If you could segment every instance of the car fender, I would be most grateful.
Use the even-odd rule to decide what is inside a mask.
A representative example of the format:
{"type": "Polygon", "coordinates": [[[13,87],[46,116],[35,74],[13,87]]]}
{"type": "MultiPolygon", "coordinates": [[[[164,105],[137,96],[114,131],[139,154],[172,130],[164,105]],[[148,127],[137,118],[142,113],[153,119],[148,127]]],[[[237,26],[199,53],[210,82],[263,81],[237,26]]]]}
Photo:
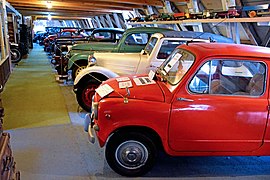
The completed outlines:
{"type": "Polygon", "coordinates": [[[76,77],[74,81],[74,85],[78,84],[83,77],[87,76],[92,73],[98,73],[103,75],[108,78],[120,77],[119,76],[119,75],[108,69],[100,66],[90,66],[92,67],[88,67],[82,70],[76,77]]]}
{"type": "Polygon", "coordinates": [[[86,64],[88,64],[88,57],[90,53],[91,52],[86,52],[88,53],[81,53],[75,54],[69,59],[68,64],[68,69],[71,69],[74,63],[77,63],[75,62],[79,60],[86,61],[86,64]]]}
{"type": "Polygon", "coordinates": [[[93,57],[94,56],[96,60],[96,64],[97,66],[101,66],[111,70],[112,71],[120,75],[124,75],[135,74],[137,73],[138,65],[140,62],[141,57],[140,53],[94,53],[93,57]]]}

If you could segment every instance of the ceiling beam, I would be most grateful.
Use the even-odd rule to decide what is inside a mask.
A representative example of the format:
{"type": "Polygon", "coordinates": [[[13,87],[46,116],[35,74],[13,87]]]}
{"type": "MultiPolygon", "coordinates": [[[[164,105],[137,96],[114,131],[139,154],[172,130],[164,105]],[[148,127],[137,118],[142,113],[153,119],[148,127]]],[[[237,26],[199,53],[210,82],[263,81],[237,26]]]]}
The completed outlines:
{"type": "MultiPolygon", "coordinates": [[[[79,1],[78,3],[74,2],[75,1],[68,3],[62,2],[52,1],[52,7],[73,7],[71,8],[82,7],[91,9],[100,8],[110,8],[108,9],[116,8],[114,9],[121,8],[119,9],[125,8],[127,9],[140,8],[143,6],[141,5],[131,5],[123,3],[107,3],[101,2],[103,3],[90,1],[86,2],[83,2],[79,1]]],[[[28,6],[32,7],[35,6],[42,7],[46,7],[46,2],[41,2],[36,0],[34,1],[26,1],[22,2],[21,0],[10,0],[10,1],[14,6],[19,4],[19,5],[23,6],[28,6]]]]}
{"type": "MultiPolygon", "coordinates": [[[[67,14],[62,12],[53,12],[55,13],[50,13],[51,15],[54,19],[54,16],[58,16],[75,17],[82,17],[87,18],[92,17],[96,15],[104,15],[104,13],[96,13],[98,12],[92,13],[81,13],[79,14],[75,12],[67,14]]],[[[25,16],[47,16],[49,13],[47,12],[42,12],[30,11],[26,10],[28,11],[22,11],[22,14],[25,16]]]]}
{"type": "Polygon", "coordinates": [[[162,7],[163,5],[162,0],[82,0],[78,1],[70,0],[51,0],[52,5],[52,9],[47,9],[46,4],[48,0],[24,0],[26,1],[18,0],[8,0],[11,5],[16,9],[23,15],[31,16],[48,14],[49,12],[53,15],[58,15],[60,14],[64,16],[78,16],[83,16],[90,17],[103,14],[118,13],[122,11],[131,11],[134,9],[138,9],[142,8],[147,5],[154,6],[158,6],[162,7]]]}
{"type": "MultiPolygon", "coordinates": [[[[78,20],[87,19],[84,17],[74,17],[60,16],[55,16],[51,19],[54,20],[78,20]]],[[[43,15],[39,15],[34,17],[36,18],[34,19],[44,20],[48,20],[48,16],[43,15]]]]}
{"type": "Polygon", "coordinates": [[[63,10],[50,11],[45,9],[41,11],[37,11],[36,9],[26,8],[22,9],[19,12],[25,16],[43,15],[48,15],[49,13],[53,16],[54,15],[60,15],[58,14],[69,16],[73,16],[75,15],[80,16],[84,16],[89,17],[94,15],[107,14],[112,12],[96,11],[74,11],[70,10],[67,14],[67,11],[63,10]]]}
{"type": "MultiPolygon", "coordinates": [[[[94,1],[88,0],[82,0],[79,2],[92,2],[96,3],[98,2],[108,4],[115,2],[116,3],[122,3],[130,5],[134,4],[137,5],[146,5],[159,6],[163,6],[162,1],[163,0],[92,0],[94,1]]],[[[67,2],[73,2],[75,1],[69,0],[58,0],[56,1],[67,2]]]]}
{"type": "MultiPolygon", "coordinates": [[[[86,6],[54,6],[48,10],[54,11],[59,9],[62,10],[78,10],[76,11],[83,10],[87,10],[91,11],[98,10],[102,9],[107,11],[110,12],[118,11],[123,10],[132,10],[132,8],[126,7],[116,7],[110,6],[112,7],[107,7],[95,6],[95,8],[90,8],[86,6]]],[[[49,9],[41,5],[32,5],[24,4],[17,3],[13,4],[13,8],[14,7],[19,10],[19,9],[24,8],[29,8],[27,7],[35,8],[40,11],[42,9],[49,9]]]]}

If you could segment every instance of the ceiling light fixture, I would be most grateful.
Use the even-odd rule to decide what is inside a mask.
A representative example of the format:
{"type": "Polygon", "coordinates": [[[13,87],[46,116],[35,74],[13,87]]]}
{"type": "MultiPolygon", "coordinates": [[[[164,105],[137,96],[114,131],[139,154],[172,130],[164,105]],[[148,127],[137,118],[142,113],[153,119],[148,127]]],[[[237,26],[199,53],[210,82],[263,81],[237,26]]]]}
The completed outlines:
{"type": "Polygon", "coordinates": [[[48,19],[49,21],[52,20],[52,17],[50,13],[48,15],[48,19]]]}
{"type": "Polygon", "coordinates": [[[47,3],[46,4],[48,9],[51,9],[52,7],[52,2],[51,1],[47,1],[47,3]]]}

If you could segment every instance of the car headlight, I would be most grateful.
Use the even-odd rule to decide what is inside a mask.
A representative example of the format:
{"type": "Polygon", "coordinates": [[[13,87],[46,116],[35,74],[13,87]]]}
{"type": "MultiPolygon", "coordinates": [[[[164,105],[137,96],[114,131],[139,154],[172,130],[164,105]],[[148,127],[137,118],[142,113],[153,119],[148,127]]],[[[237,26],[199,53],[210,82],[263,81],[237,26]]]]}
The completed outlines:
{"type": "Polygon", "coordinates": [[[88,66],[92,66],[96,64],[96,59],[93,55],[89,55],[88,58],[88,66]]]}
{"type": "Polygon", "coordinates": [[[92,113],[94,117],[93,118],[97,120],[98,118],[98,107],[99,103],[98,102],[94,102],[94,97],[93,95],[92,102],[92,113]]]}

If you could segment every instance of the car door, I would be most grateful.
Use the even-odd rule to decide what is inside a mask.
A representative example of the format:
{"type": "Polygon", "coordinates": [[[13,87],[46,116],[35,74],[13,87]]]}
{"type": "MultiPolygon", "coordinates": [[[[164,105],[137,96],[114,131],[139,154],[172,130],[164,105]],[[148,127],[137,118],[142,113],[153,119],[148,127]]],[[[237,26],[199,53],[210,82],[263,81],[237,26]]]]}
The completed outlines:
{"type": "Polygon", "coordinates": [[[134,74],[136,71],[140,62],[141,58],[141,54],[139,53],[95,53],[94,56],[95,57],[97,61],[97,65],[105,68],[118,74],[119,75],[125,75],[134,74]]]}
{"type": "Polygon", "coordinates": [[[266,81],[267,77],[266,64],[261,61],[255,61],[247,60],[238,62],[245,63],[245,67],[228,67],[234,65],[236,59],[229,60],[221,65],[224,60],[220,59],[214,59],[208,61],[200,67],[194,76],[190,77],[189,81],[180,88],[173,99],[169,130],[169,145],[175,151],[209,152],[222,151],[252,151],[258,149],[262,144],[267,121],[268,111],[267,89],[266,81]],[[251,93],[250,87],[255,78],[259,73],[264,78],[257,82],[259,90],[255,94],[251,93]],[[213,90],[219,88],[219,92],[213,90]],[[223,82],[224,77],[227,80],[223,82]],[[226,92],[225,89],[231,89],[226,92]]]}

